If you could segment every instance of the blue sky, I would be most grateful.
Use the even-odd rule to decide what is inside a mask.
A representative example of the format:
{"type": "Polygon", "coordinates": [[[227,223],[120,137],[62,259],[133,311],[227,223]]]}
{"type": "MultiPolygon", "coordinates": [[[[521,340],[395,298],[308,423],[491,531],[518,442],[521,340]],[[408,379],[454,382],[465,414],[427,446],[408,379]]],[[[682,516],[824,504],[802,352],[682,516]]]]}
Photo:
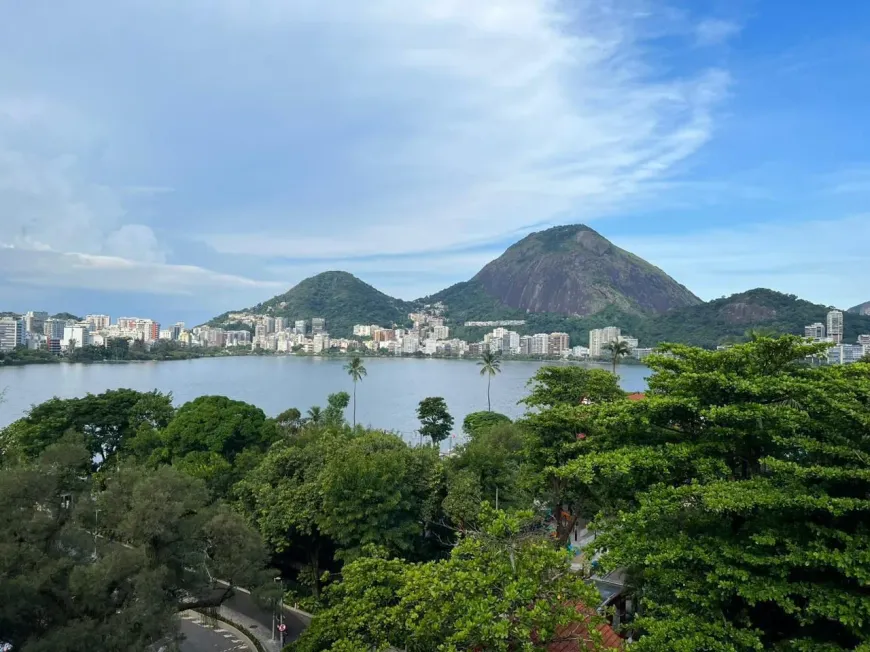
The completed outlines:
{"type": "Polygon", "coordinates": [[[733,0],[698,3],[633,0],[426,0],[331,0],[89,0],[77,3],[0,1],[0,309],[124,313],[197,322],[224,310],[256,303],[319,271],[344,268],[388,293],[410,300],[469,277],[512,242],[531,231],[555,224],[587,223],[617,244],[657,264],[705,300],[755,287],[768,287],[845,308],[870,299],[870,83],[869,5],[857,2],[837,3],[733,0]]]}

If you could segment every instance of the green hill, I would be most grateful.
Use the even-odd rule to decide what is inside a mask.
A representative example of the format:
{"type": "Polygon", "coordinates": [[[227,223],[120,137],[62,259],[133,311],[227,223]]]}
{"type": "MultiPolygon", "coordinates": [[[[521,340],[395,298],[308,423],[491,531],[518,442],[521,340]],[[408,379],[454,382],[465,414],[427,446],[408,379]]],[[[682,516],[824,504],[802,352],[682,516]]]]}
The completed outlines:
{"type": "Polygon", "coordinates": [[[218,325],[227,323],[229,312],[248,312],[286,318],[291,321],[322,316],[326,321],[326,329],[334,337],[351,336],[354,324],[378,324],[384,326],[407,323],[407,315],[412,309],[412,304],[388,296],[349,273],[341,271],[328,271],[304,280],[285,293],[246,309],[230,311],[211,320],[209,324],[218,325]]]}

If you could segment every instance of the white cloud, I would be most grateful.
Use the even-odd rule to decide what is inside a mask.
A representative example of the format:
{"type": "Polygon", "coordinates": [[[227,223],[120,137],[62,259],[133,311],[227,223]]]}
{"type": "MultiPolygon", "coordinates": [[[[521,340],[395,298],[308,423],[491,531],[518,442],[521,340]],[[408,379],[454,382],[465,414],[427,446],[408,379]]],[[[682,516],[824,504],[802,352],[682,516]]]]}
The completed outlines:
{"type": "MultiPolygon", "coordinates": [[[[542,224],[591,220],[618,211],[677,178],[682,165],[714,135],[715,113],[729,86],[729,73],[716,67],[680,66],[681,74],[658,67],[658,36],[671,35],[691,49],[696,35],[679,15],[650,0],[433,0],[427,1],[202,0],[117,3],[111,0],[57,6],[49,16],[30,3],[18,3],[0,29],[0,243],[24,250],[72,254],[80,287],[99,289],[112,282],[94,275],[83,261],[106,255],[167,280],[180,271],[160,263],[187,259],[190,240],[198,240],[197,262],[215,270],[241,264],[221,254],[251,255],[251,276],[267,275],[270,258],[354,259],[349,268],[389,274],[397,260],[360,264],[359,257],[449,251],[520,236],[542,224]]],[[[480,265],[469,263],[451,268],[465,278],[480,265]]],[[[191,283],[214,273],[188,274],[191,283]]]]}
{"type": "Polygon", "coordinates": [[[285,287],[283,283],[258,281],[239,276],[220,273],[199,267],[187,265],[172,265],[130,260],[113,256],[28,250],[6,245],[0,248],[0,274],[9,284],[37,287],[89,289],[99,291],[120,291],[164,295],[200,295],[217,292],[224,302],[227,294],[238,297],[246,292],[256,291],[262,293],[270,291],[278,292],[285,287]]]}
{"type": "Polygon", "coordinates": [[[741,26],[733,21],[718,19],[708,19],[699,23],[696,28],[697,45],[702,46],[710,46],[722,44],[737,34],[741,31],[741,26]]]}
{"type": "Polygon", "coordinates": [[[870,269],[870,215],[864,214],[836,220],[747,224],[728,229],[718,228],[688,233],[614,239],[615,243],[660,267],[702,298],[708,300],[758,287],[764,287],[795,295],[813,302],[847,308],[870,299],[865,270],[870,269]]]}

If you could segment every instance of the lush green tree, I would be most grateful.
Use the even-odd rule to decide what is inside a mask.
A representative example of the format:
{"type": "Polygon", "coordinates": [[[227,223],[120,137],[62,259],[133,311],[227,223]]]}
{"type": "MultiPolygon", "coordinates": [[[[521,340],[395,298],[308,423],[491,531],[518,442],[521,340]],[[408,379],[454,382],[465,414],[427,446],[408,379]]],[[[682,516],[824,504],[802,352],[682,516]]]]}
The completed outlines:
{"type": "Polygon", "coordinates": [[[488,411],[491,411],[491,401],[490,397],[491,379],[501,371],[500,366],[501,362],[498,355],[489,350],[485,350],[482,355],[480,360],[477,364],[481,367],[480,371],[480,375],[487,375],[487,397],[488,411]]]}
{"type": "Polygon", "coordinates": [[[323,412],[323,423],[328,426],[335,428],[340,427],[346,423],[344,417],[344,412],[350,402],[351,397],[348,393],[343,391],[336,393],[330,394],[327,399],[327,407],[323,412]]]}
{"type": "Polygon", "coordinates": [[[452,490],[469,488],[469,480],[463,480],[458,486],[453,481],[453,475],[457,473],[469,473],[477,482],[477,491],[486,500],[503,508],[523,508],[528,506],[531,500],[522,482],[522,455],[525,437],[520,427],[509,422],[501,422],[479,431],[454,450],[456,454],[446,461],[448,473],[448,487],[452,490]]]}
{"type": "Polygon", "coordinates": [[[5,428],[0,434],[0,447],[6,455],[19,455],[26,459],[33,459],[50,445],[57,442],[68,432],[82,433],[96,468],[102,467],[124,448],[142,426],[163,428],[173,416],[172,395],[158,392],[140,392],[129,389],[110,390],[98,395],[88,394],[83,398],[66,399],[54,398],[31,408],[27,415],[5,428]]]}
{"type": "Polygon", "coordinates": [[[232,584],[259,585],[271,574],[264,572],[265,554],[257,534],[225,508],[210,504],[203,484],[167,466],[153,471],[119,467],[106,473],[106,490],[95,494],[88,475],[91,454],[80,436],[70,435],[47,447],[36,460],[5,467],[0,474],[0,603],[0,631],[3,639],[24,652],[77,652],[90,649],[124,652],[138,652],[177,635],[177,611],[188,606],[217,604],[227,596],[230,588],[212,584],[211,576],[223,578],[232,584]]]}
{"type": "Polygon", "coordinates": [[[631,349],[625,341],[621,340],[616,340],[606,344],[602,347],[609,355],[611,359],[613,375],[617,376],[617,367],[621,359],[630,355],[631,349]]]}
{"type": "Polygon", "coordinates": [[[163,463],[170,463],[205,482],[214,496],[227,496],[233,486],[257,461],[250,456],[262,453],[278,436],[278,426],[274,421],[266,419],[264,412],[253,405],[220,396],[202,396],[180,407],[172,420],[159,433],[143,429],[131,446],[141,458],[153,466],[163,463]]]}
{"type": "Polygon", "coordinates": [[[366,544],[377,544],[396,554],[412,554],[421,544],[430,500],[439,472],[438,453],[430,448],[412,449],[397,436],[375,431],[371,431],[348,441],[339,454],[328,459],[320,477],[323,505],[317,521],[320,530],[332,538],[342,550],[341,555],[346,560],[358,556],[366,544]]]}
{"type": "Polygon", "coordinates": [[[431,439],[433,446],[438,444],[449,436],[453,426],[454,420],[448,411],[446,401],[441,397],[427,397],[420,401],[417,410],[417,416],[421,423],[420,434],[431,439]]]}
{"type": "Polygon", "coordinates": [[[299,572],[300,578],[310,584],[315,596],[319,593],[319,582],[322,566],[330,564],[332,551],[335,545],[330,537],[322,532],[319,523],[324,513],[324,500],[322,475],[327,462],[334,456],[340,456],[349,440],[349,434],[330,429],[313,428],[302,430],[297,436],[273,445],[258,466],[248,474],[236,487],[240,510],[257,527],[264,539],[277,554],[280,562],[299,572]]]}
{"type": "Polygon", "coordinates": [[[854,650],[870,640],[870,382],[870,367],[860,364],[814,368],[805,361],[825,348],[792,336],[776,339],[764,338],[716,352],[675,345],[663,347],[672,356],[651,356],[647,362],[653,370],[646,401],[591,405],[576,416],[587,437],[577,445],[576,458],[564,464],[558,475],[604,498],[596,547],[605,552],[602,562],[605,568],[626,567],[638,592],[643,616],[637,620],[637,650],[854,650]]]}
{"type": "Polygon", "coordinates": [[[511,423],[510,418],[503,414],[490,411],[480,411],[468,414],[463,421],[463,432],[470,437],[472,437],[481,432],[499,423],[511,423]]]}
{"type": "Polygon", "coordinates": [[[625,392],[620,388],[615,374],[610,374],[600,369],[589,369],[578,366],[546,366],[539,368],[527,384],[531,389],[530,394],[520,402],[532,408],[549,408],[559,404],[576,405],[586,402],[614,401],[625,397],[625,392]]]}
{"type": "Polygon", "coordinates": [[[412,651],[436,651],[485,650],[495,652],[545,649],[553,643],[575,641],[585,649],[595,649],[601,638],[594,626],[566,629],[567,625],[585,620],[591,626],[601,619],[578,612],[577,604],[596,604],[600,600],[595,589],[570,570],[568,555],[519,518],[499,513],[486,517],[486,528],[463,537],[447,559],[416,564],[390,558],[375,549],[344,567],[341,580],[326,590],[327,608],[316,614],[310,627],[291,648],[296,652],[402,649],[412,651]]]}
{"type": "Polygon", "coordinates": [[[356,428],[356,385],[367,375],[367,371],[360,357],[355,355],[345,366],[345,370],[352,379],[353,383],[353,427],[356,428]]]}
{"type": "Polygon", "coordinates": [[[442,503],[445,515],[457,526],[460,531],[465,531],[468,527],[476,524],[480,515],[483,498],[480,479],[471,469],[460,469],[450,474],[447,483],[447,493],[442,503]]]}
{"type": "Polygon", "coordinates": [[[296,434],[302,426],[302,414],[297,408],[293,407],[286,410],[276,417],[276,422],[280,428],[290,434],[296,434]]]}

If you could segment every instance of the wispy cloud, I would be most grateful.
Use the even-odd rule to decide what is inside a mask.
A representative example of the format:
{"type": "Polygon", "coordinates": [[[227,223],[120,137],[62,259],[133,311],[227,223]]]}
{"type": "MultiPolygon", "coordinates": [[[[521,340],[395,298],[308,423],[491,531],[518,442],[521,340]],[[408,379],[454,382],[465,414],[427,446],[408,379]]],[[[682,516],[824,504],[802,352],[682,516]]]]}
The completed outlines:
{"type": "MultiPolygon", "coordinates": [[[[271,279],[282,259],[352,261],[350,268],[387,275],[396,263],[360,263],[364,256],[448,253],[473,245],[483,247],[527,232],[535,225],[593,220],[619,211],[678,178],[683,167],[715,134],[717,112],[729,90],[730,75],[724,68],[687,59],[679,69],[657,65],[661,36],[670,36],[668,47],[692,51],[701,32],[711,38],[716,25],[686,29],[685,16],[651,0],[488,0],[484,2],[379,0],[358,1],[202,0],[121,3],[95,0],[43,12],[33,3],[18,3],[0,27],[0,176],[1,243],[14,246],[16,265],[40,267],[40,252],[129,260],[169,279],[198,243],[202,269],[232,269],[245,255],[257,262],[249,276],[271,279]]],[[[107,281],[86,273],[77,281],[84,287],[102,288],[107,281]]],[[[474,271],[479,265],[469,262],[450,269],[474,271]]],[[[187,275],[190,283],[214,274],[187,275]]]]}
{"type": "Polygon", "coordinates": [[[830,174],[824,176],[822,180],[823,186],[828,193],[837,195],[858,194],[866,194],[870,195],[870,166],[860,166],[856,167],[852,167],[830,174]]]}
{"type": "Polygon", "coordinates": [[[696,37],[698,46],[710,46],[722,44],[741,32],[741,27],[737,22],[720,19],[708,19],[700,22],[696,27],[696,37]]]}

